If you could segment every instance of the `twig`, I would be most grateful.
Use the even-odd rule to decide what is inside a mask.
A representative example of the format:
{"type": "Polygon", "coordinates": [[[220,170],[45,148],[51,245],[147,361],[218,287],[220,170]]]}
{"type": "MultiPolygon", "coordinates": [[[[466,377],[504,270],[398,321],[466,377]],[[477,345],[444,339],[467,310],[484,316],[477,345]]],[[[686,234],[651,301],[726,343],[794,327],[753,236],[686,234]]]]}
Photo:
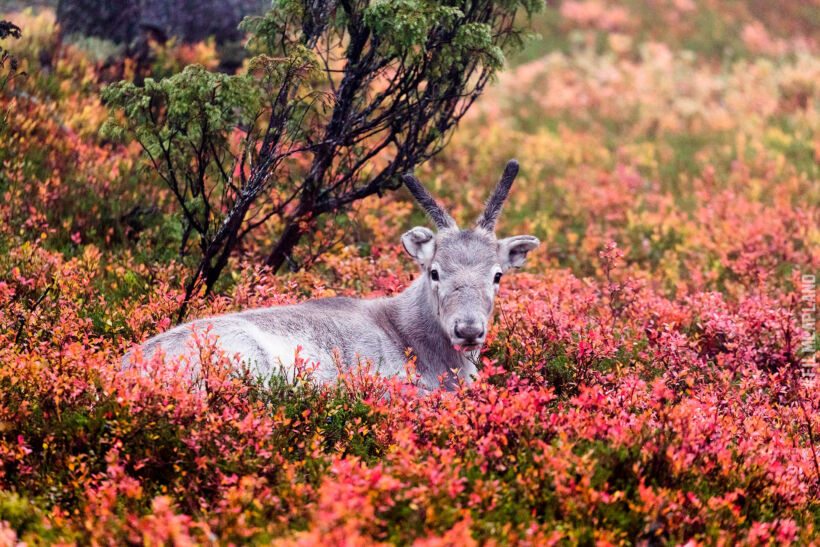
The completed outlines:
{"type": "Polygon", "coordinates": [[[33,313],[46,297],[48,293],[54,286],[54,282],[52,282],[44,291],[28,310],[28,316],[20,315],[18,322],[19,322],[14,341],[15,345],[19,345],[28,317],[33,313]]]}

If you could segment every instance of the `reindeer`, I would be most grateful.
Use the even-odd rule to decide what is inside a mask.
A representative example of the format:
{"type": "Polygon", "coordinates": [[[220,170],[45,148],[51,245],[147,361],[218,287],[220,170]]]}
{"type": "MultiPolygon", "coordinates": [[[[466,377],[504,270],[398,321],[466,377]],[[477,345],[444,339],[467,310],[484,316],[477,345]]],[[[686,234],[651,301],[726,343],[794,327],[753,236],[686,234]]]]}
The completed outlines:
{"type": "Polygon", "coordinates": [[[191,342],[193,332],[210,325],[219,345],[229,355],[236,355],[260,377],[280,373],[292,378],[297,357],[315,365],[314,378],[320,381],[334,381],[341,369],[340,362],[349,367],[366,360],[383,376],[406,376],[408,357],[416,356],[415,369],[423,389],[455,389],[461,381],[469,383],[477,372],[475,361],[484,342],[503,272],[524,265],[527,254],[539,245],[539,240],[530,234],[497,239],[494,227],[519,168],[517,160],[510,160],[473,229],[459,229],[454,221],[412,174],[403,175],[404,183],[435,224],[437,234],[425,227],[414,227],[401,236],[402,247],[419,266],[421,274],[406,290],[396,296],[371,299],[340,297],[317,299],[294,305],[256,309],[198,320],[178,326],[145,342],[142,347],[143,355],[150,356],[161,348],[167,358],[178,358],[187,354],[196,360],[197,350],[191,342]]]}

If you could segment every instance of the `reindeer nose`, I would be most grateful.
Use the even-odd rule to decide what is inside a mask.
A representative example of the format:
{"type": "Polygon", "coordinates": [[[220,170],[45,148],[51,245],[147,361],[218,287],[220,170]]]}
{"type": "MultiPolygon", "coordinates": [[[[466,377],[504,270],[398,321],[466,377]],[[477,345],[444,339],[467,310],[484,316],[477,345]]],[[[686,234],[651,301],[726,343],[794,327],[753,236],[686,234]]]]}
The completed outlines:
{"type": "Polygon", "coordinates": [[[457,321],[454,328],[454,332],[457,337],[462,339],[469,343],[473,343],[480,339],[484,336],[484,328],[477,321],[471,320],[466,321],[457,321]]]}

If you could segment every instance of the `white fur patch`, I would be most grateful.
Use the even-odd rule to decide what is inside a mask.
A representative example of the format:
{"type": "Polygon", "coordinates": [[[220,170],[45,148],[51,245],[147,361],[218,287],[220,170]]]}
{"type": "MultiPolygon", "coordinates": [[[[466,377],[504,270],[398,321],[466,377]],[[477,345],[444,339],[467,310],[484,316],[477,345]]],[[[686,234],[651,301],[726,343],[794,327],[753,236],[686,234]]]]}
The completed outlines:
{"type": "Polygon", "coordinates": [[[303,341],[299,341],[283,336],[266,332],[249,322],[243,322],[242,327],[237,326],[246,336],[251,337],[262,350],[262,354],[253,359],[247,350],[237,349],[243,356],[247,356],[249,363],[256,371],[257,375],[266,376],[272,373],[277,374],[282,373],[290,382],[294,379],[296,371],[294,364],[296,359],[297,349],[301,347],[298,358],[309,368],[313,368],[317,361],[326,366],[333,364],[331,357],[322,355],[303,341]]]}

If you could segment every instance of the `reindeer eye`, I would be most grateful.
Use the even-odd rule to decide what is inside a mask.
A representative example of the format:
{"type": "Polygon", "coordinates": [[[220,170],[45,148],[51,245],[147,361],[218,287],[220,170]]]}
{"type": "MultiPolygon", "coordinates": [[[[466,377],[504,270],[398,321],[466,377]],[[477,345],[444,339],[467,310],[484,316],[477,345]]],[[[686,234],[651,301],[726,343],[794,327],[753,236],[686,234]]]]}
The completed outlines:
{"type": "Polygon", "coordinates": [[[500,283],[501,277],[502,277],[502,273],[501,272],[497,272],[494,277],[493,282],[493,283],[497,284],[500,283]]]}
{"type": "Polygon", "coordinates": [[[432,269],[430,272],[430,274],[431,280],[436,282],[439,281],[439,274],[437,270],[436,269],[432,269]]]}

